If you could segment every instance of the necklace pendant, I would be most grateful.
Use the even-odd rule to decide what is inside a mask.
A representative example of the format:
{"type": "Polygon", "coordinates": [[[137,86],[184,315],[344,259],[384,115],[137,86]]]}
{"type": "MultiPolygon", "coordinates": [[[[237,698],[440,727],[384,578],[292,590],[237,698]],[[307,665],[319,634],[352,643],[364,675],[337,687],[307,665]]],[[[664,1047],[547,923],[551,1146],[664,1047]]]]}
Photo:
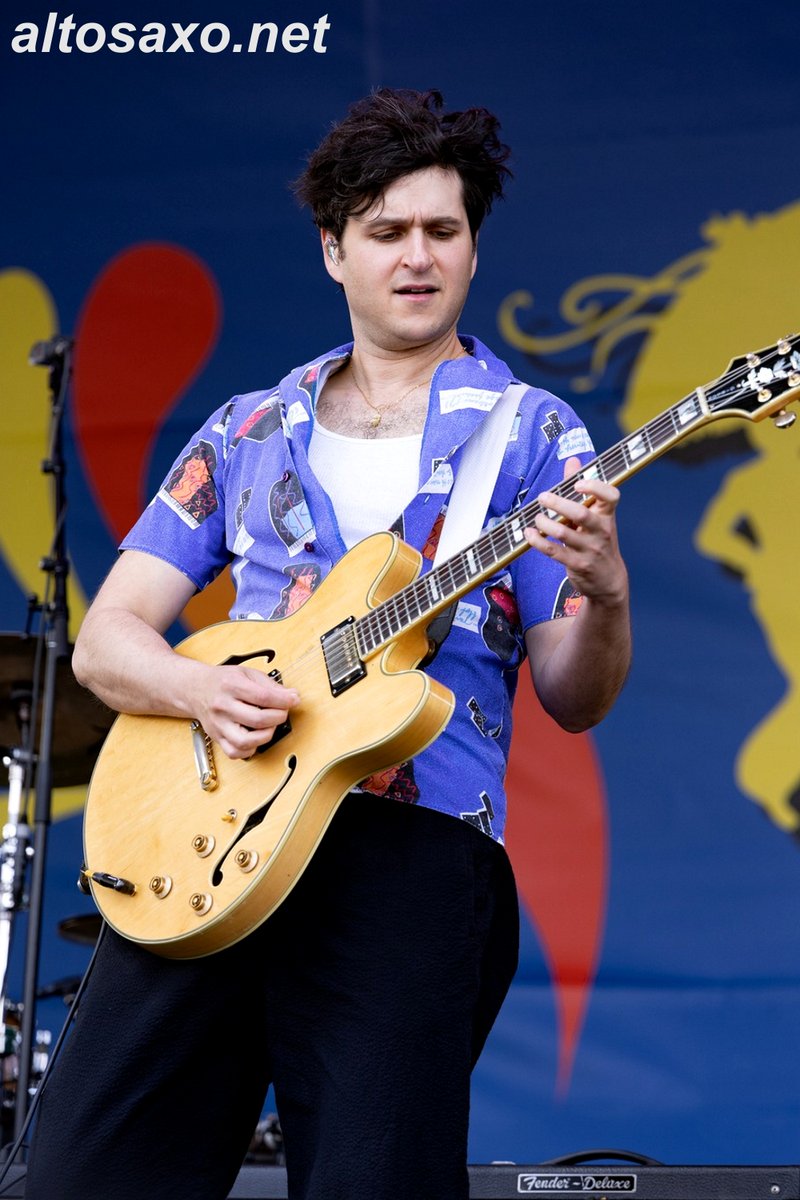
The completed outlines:
{"type": "Polygon", "coordinates": [[[382,414],[378,414],[372,418],[369,425],[373,428],[376,428],[381,424],[382,414]]]}

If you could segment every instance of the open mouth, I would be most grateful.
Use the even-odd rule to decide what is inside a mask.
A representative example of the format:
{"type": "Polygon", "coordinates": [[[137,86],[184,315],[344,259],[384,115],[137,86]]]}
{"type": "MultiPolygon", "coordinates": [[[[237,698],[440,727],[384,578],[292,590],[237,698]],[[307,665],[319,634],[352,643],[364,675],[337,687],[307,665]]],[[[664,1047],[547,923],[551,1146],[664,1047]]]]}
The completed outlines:
{"type": "Polygon", "coordinates": [[[409,285],[404,287],[397,288],[396,292],[401,295],[420,296],[435,294],[438,289],[431,285],[423,285],[413,286],[409,285]]]}

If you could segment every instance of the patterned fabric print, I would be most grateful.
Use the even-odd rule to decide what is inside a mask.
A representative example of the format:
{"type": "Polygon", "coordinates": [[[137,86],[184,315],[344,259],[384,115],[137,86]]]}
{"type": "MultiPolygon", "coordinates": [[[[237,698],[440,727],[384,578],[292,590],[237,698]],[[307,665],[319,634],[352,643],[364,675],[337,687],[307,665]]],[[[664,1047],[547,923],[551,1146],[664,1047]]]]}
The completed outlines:
{"type": "Polygon", "coordinates": [[[312,518],[297,473],[286,472],[281,478],[274,483],[269,493],[269,511],[273,527],[286,545],[290,557],[298,554],[313,537],[315,532],[312,518]]]}
{"type": "Polygon", "coordinates": [[[235,448],[243,438],[258,442],[263,442],[281,427],[280,399],[276,397],[267,403],[261,406],[252,413],[236,432],[231,443],[231,449],[235,448]]]}
{"type": "Polygon", "coordinates": [[[162,496],[184,521],[195,527],[207,519],[218,508],[217,495],[213,476],[216,466],[216,454],[213,446],[208,441],[200,440],[189,451],[173,471],[162,490],[162,496]]]}
{"type": "Polygon", "coordinates": [[[290,615],[299,610],[313,592],[320,581],[321,573],[319,566],[312,563],[304,563],[284,568],[284,574],[288,576],[290,581],[282,591],[280,601],[270,615],[270,619],[282,618],[290,615]]]}
{"type": "Polygon", "coordinates": [[[446,508],[443,508],[436,517],[430,532],[422,548],[423,558],[432,563],[436,555],[446,514],[446,508]]]}
{"type": "Polygon", "coordinates": [[[553,608],[552,617],[556,619],[562,617],[576,615],[583,601],[583,595],[570,583],[569,579],[565,579],[558,592],[553,608]]]}
{"type": "Polygon", "coordinates": [[[475,811],[467,811],[460,814],[462,819],[475,826],[490,836],[494,836],[492,825],[495,818],[495,812],[490,798],[486,792],[480,792],[479,799],[480,807],[475,811]]]}
{"type": "Polygon", "coordinates": [[[495,738],[499,736],[501,731],[502,726],[496,726],[493,728],[488,728],[488,720],[486,715],[481,708],[476,698],[473,696],[468,699],[467,704],[472,720],[479,732],[485,737],[495,738]]]}
{"type": "Polygon", "coordinates": [[[525,652],[522,646],[520,618],[514,595],[506,584],[501,583],[484,588],[484,594],[489,607],[489,613],[482,629],[482,635],[486,644],[504,663],[509,664],[514,660],[516,666],[525,652]]]}
{"type": "Polygon", "coordinates": [[[304,392],[308,399],[309,403],[313,406],[315,402],[317,386],[320,375],[320,364],[315,364],[305,370],[298,383],[298,389],[304,392]]]}
{"type": "MultiPolygon", "coordinates": [[[[237,590],[231,618],[281,616],[296,612],[346,551],[330,501],[309,466],[307,455],[316,398],[326,376],[352,352],[348,344],[294,370],[274,389],[239,396],[216,411],[178,459],[166,483],[122,545],[166,558],[202,589],[230,561],[237,590]]],[[[426,671],[456,694],[456,707],[445,731],[407,767],[379,773],[365,787],[472,821],[494,838],[502,840],[505,817],[504,778],[511,731],[511,712],[517,669],[524,656],[524,630],[574,607],[561,566],[533,552],[523,554],[494,578],[461,597],[450,634],[426,671]]],[[[440,521],[465,444],[512,379],[510,369],[474,338],[461,338],[470,355],[440,366],[432,379],[429,412],[421,447],[419,491],[392,528],[419,552],[433,553],[440,521]]],[[[588,434],[572,410],[550,394],[531,387],[522,399],[485,521],[494,526],[525,496],[534,496],[563,479],[563,447],[581,446],[587,463],[592,456],[588,434]]],[[[424,558],[422,571],[430,570],[431,559],[424,558]]]]}
{"type": "Polygon", "coordinates": [[[419,798],[419,789],[415,781],[413,763],[407,762],[386,769],[362,780],[360,785],[352,790],[398,800],[405,803],[416,803],[419,798]]]}

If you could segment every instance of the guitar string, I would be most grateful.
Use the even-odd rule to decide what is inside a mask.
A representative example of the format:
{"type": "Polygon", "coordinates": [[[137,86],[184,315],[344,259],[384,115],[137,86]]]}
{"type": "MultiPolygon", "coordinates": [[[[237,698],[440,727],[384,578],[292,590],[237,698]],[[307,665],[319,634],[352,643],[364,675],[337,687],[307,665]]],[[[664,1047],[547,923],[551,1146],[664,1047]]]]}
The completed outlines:
{"type": "MultiPolygon", "coordinates": [[[[432,575],[441,599],[452,595],[473,579],[463,552],[433,571],[421,576],[377,607],[355,621],[355,650],[360,654],[364,649],[357,634],[362,633],[367,652],[373,651],[433,608],[430,598],[432,575]],[[450,588],[441,588],[440,583],[446,570],[450,575],[450,588]],[[384,618],[389,627],[386,634],[381,627],[384,618]],[[392,614],[398,626],[393,629],[392,614]],[[400,610],[402,604],[405,608],[405,616],[400,610]]],[[[759,365],[745,360],[741,365],[701,389],[696,389],[647,424],[604,452],[579,472],[552,489],[557,493],[579,501],[584,498],[571,487],[591,467],[600,463],[614,475],[627,469],[626,449],[638,436],[645,435],[649,443],[656,439],[655,448],[681,431],[675,420],[686,403],[699,403],[701,390],[712,411],[716,394],[749,376],[759,365]]],[[[488,551],[496,558],[519,546],[519,540],[508,542],[514,516],[525,528],[543,508],[537,500],[522,507],[485,534],[469,548],[483,569],[483,552],[488,551]],[[497,546],[502,539],[507,544],[497,546]]],[[[286,686],[292,687],[305,678],[308,671],[322,666],[334,677],[342,671],[348,660],[348,647],[332,647],[326,655],[321,646],[310,646],[294,661],[282,668],[286,686]]],[[[800,343],[800,334],[784,339],[791,348],[800,343]]]]}
{"type": "MultiPolygon", "coordinates": [[[[646,425],[604,452],[570,479],[564,481],[553,489],[557,493],[579,501],[583,501],[583,496],[571,490],[571,484],[598,465],[611,469],[611,474],[620,477],[635,463],[628,449],[638,437],[644,437],[657,450],[665,440],[670,441],[676,434],[685,436],[692,432],[692,428],[682,431],[678,418],[681,410],[688,404],[700,405],[699,391],[702,391],[711,412],[719,412],[718,400],[721,392],[747,377],[764,362],[755,354],[756,361],[744,360],[740,366],[729,371],[703,388],[694,390],[646,425]]],[[[415,581],[371,613],[360,619],[359,625],[376,645],[386,639],[381,627],[382,616],[386,613],[390,635],[393,630],[389,610],[394,610],[395,619],[403,619],[398,607],[403,602],[409,615],[409,598],[415,599],[419,607],[418,595],[422,589],[428,587],[432,572],[415,581]]],[[[469,571],[464,572],[464,553],[438,568],[440,572],[450,568],[454,592],[458,590],[461,584],[469,582],[471,575],[469,571]],[[456,578],[452,578],[454,571],[458,572],[456,578]]],[[[522,519],[524,526],[542,509],[538,502],[532,502],[509,516],[522,519]]],[[[469,548],[476,559],[481,560],[483,550],[494,550],[494,545],[484,537],[469,548]]],[[[759,353],[767,357],[775,351],[782,357],[786,357],[787,351],[778,349],[777,345],[759,353]]],[[[800,335],[793,335],[784,339],[790,350],[800,341],[800,335]]],[[[497,527],[505,537],[508,532],[508,518],[497,527]]],[[[704,415],[701,407],[696,416],[704,415]]],[[[639,465],[646,465],[649,458],[639,465]]],[[[602,470],[603,478],[608,471],[602,470]]],[[[765,379],[764,384],[773,382],[765,379]]]]}

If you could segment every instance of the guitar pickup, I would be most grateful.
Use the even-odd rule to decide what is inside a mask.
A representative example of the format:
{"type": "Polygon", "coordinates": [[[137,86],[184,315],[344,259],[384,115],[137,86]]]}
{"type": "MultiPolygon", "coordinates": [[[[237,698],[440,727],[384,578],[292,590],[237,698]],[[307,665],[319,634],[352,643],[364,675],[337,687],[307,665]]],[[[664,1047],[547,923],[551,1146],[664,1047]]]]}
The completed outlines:
{"type": "Polygon", "coordinates": [[[356,636],[355,618],[351,616],[339,625],[325,633],[320,639],[332,694],[336,697],[366,675],[366,667],[359,655],[356,636]]]}

